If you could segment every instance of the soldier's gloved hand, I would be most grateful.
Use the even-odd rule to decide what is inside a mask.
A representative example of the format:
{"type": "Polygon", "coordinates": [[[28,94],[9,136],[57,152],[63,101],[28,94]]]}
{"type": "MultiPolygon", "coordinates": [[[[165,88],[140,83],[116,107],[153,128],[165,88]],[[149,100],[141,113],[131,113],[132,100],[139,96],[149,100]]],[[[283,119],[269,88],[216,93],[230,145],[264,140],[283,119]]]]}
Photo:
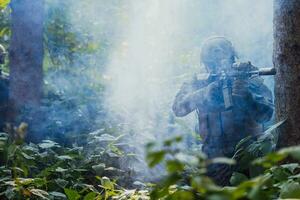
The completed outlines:
{"type": "Polygon", "coordinates": [[[237,62],[232,65],[232,66],[234,70],[240,71],[244,71],[244,72],[253,70],[255,67],[250,63],[252,62],[237,62]]]}
{"type": "Polygon", "coordinates": [[[224,102],[222,94],[222,90],[218,82],[212,82],[214,83],[210,83],[206,88],[205,96],[206,104],[206,110],[208,110],[210,112],[215,112],[219,111],[224,110],[224,102]]]}
{"type": "Polygon", "coordinates": [[[246,109],[249,107],[253,100],[253,97],[250,91],[249,90],[249,82],[246,80],[240,79],[238,79],[234,81],[232,87],[232,94],[234,105],[241,109],[246,109]]]}

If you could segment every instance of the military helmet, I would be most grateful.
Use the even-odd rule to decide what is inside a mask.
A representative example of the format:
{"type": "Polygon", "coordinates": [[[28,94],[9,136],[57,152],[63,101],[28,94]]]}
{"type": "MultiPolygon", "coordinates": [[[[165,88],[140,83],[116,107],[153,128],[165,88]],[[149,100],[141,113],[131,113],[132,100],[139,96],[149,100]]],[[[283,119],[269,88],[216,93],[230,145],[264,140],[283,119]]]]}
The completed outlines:
{"type": "Polygon", "coordinates": [[[229,40],[224,37],[218,36],[217,37],[213,37],[209,38],[205,41],[204,42],[201,49],[200,58],[202,63],[208,68],[213,68],[220,67],[217,65],[221,65],[223,61],[229,62],[233,63],[235,59],[236,55],[236,53],[232,44],[229,40]]]}
{"type": "Polygon", "coordinates": [[[4,64],[5,58],[5,56],[7,53],[4,47],[0,44],[0,64],[4,64]]]}

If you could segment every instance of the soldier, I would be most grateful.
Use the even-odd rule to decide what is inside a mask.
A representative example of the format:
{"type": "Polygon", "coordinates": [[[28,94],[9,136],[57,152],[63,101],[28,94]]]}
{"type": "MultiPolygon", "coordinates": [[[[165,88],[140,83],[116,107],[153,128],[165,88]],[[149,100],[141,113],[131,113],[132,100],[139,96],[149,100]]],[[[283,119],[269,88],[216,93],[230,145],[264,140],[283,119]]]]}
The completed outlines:
{"type": "MultiPolygon", "coordinates": [[[[244,67],[250,65],[249,67],[253,67],[249,62],[243,63],[235,64],[237,56],[232,43],[223,37],[212,37],[205,41],[202,47],[201,54],[201,61],[208,73],[204,76],[195,76],[191,81],[184,83],[180,90],[176,96],[173,106],[173,111],[177,117],[182,117],[196,110],[198,118],[199,130],[203,143],[202,150],[209,158],[220,157],[232,157],[234,153],[235,145],[242,139],[250,135],[257,135],[263,132],[263,123],[271,119],[273,113],[272,94],[270,90],[263,84],[263,79],[258,76],[246,79],[234,79],[232,83],[232,95],[233,107],[227,110],[224,105],[224,100],[221,87],[219,81],[213,79],[210,75],[230,68],[234,65],[238,67],[244,67]]],[[[230,175],[222,177],[217,177],[216,175],[220,169],[216,168],[208,168],[208,175],[212,176],[221,185],[227,184],[230,175]]]]}

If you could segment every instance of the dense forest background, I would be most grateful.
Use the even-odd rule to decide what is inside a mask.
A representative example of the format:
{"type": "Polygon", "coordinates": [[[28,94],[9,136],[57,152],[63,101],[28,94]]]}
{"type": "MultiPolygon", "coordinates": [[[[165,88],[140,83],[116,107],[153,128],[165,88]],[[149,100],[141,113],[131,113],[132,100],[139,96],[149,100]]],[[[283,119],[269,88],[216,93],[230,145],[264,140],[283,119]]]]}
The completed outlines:
{"type": "MultiPolygon", "coordinates": [[[[172,117],[170,106],[180,85],[201,68],[199,61],[200,44],[206,38],[212,35],[221,34],[230,38],[235,45],[241,60],[251,60],[254,65],[261,66],[272,66],[272,59],[272,1],[264,1],[254,6],[247,2],[239,1],[234,8],[223,2],[212,3],[193,1],[185,4],[178,2],[170,3],[166,2],[161,4],[146,2],[135,3],[114,1],[98,3],[94,1],[81,2],[77,1],[46,1],[43,20],[44,28],[43,36],[44,52],[43,56],[44,96],[59,96],[65,102],[71,99],[74,105],[71,110],[52,103],[48,113],[41,129],[46,131],[43,135],[51,133],[66,136],[65,132],[71,132],[73,136],[81,132],[86,132],[84,128],[94,130],[93,126],[101,124],[101,120],[109,119],[103,115],[110,114],[110,120],[119,119],[120,123],[130,124],[130,129],[135,129],[134,132],[142,132],[141,137],[152,137],[154,132],[160,131],[157,136],[164,135],[167,130],[167,126],[172,117]],[[61,131],[50,131],[44,128],[54,128],[59,126],[63,129],[67,127],[75,130],[61,131]],[[56,124],[49,125],[45,122],[57,121],[56,124]],[[243,13],[236,17],[235,10],[243,13]],[[255,9],[255,15],[248,7],[255,9]],[[253,20],[252,16],[260,20],[253,20]],[[81,115],[81,122],[77,123],[81,115]],[[148,125],[149,129],[144,130],[148,125]],[[139,88],[134,87],[138,84],[139,88]]],[[[10,40],[10,9],[4,9],[3,14],[3,42],[7,48],[10,40]]],[[[193,118],[188,126],[193,129],[193,118]]],[[[35,16],[31,13],[27,17],[32,18],[35,16]]],[[[8,61],[5,70],[9,70],[8,61]]],[[[23,92],[17,91],[16,96],[23,92]]],[[[38,43],[34,40],[28,43],[38,43]]],[[[272,80],[268,86],[272,87],[272,80]]]]}
{"type": "MultiPolygon", "coordinates": [[[[233,158],[218,158],[209,160],[200,151],[201,138],[195,133],[195,119],[192,115],[184,119],[175,118],[171,110],[171,104],[180,85],[194,74],[203,70],[199,60],[200,47],[205,38],[215,35],[224,35],[233,41],[241,61],[250,61],[257,66],[272,66],[273,34],[273,5],[271,0],[253,2],[237,0],[234,5],[228,1],[217,0],[213,2],[204,0],[178,1],[180,0],[148,1],[47,0],[43,1],[21,0],[0,0],[0,43],[9,51],[5,63],[2,67],[3,74],[9,74],[10,84],[8,88],[7,110],[4,117],[9,124],[3,124],[3,133],[0,133],[0,199],[9,199],[179,199],[253,199],[300,198],[299,159],[299,147],[289,147],[275,152],[278,136],[274,130],[283,124],[284,116],[265,125],[270,128],[264,136],[257,139],[246,138],[238,144],[233,158]],[[235,169],[228,187],[220,187],[205,175],[207,166],[217,163],[222,164],[235,169]]],[[[264,81],[273,89],[274,82],[272,77],[264,81]]]]}

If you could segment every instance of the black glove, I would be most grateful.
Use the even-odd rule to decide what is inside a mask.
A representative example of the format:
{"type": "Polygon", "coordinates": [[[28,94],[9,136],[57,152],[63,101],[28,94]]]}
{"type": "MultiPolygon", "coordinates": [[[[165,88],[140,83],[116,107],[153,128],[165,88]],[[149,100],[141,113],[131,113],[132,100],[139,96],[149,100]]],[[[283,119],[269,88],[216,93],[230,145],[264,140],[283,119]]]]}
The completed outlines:
{"type": "Polygon", "coordinates": [[[252,70],[255,70],[255,67],[250,63],[252,62],[238,62],[234,63],[232,67],[234,68],[232,69],[242,72],[248,72],[252,70]]]}
{"type": "Polygon", "coordinates": [[[250,91],[249,90],[249,82],[246,80],[240,79],[238,79],[233,81],[232,90],[232,94],[234,105],[241,109],[246,109],[250,108],[249,106],[251,105],[253,101],[253,97],[250,91]]]}

